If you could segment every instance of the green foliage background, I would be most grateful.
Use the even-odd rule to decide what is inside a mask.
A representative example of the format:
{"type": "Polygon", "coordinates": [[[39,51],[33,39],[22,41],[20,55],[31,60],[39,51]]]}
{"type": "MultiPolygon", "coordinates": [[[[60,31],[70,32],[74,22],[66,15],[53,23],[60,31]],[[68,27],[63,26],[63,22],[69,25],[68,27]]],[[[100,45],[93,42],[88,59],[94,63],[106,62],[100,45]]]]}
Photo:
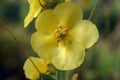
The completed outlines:
{"type": "MultiPolygon", "coordinates": [[[[97,26],[100,33],[100,37],[98,42],[91,48],[86,51],[86,57],[84,62],[79,68],[74,70],[71,74],[77,72],[79,73],[79,79],[77,80],[120,80],[120,30],[120,11],[119,0],[99,0],[99,3],[98,1],[97,6],[93,16],[92,20],[97,26]]],[[[0,21],[2,21],[6,24],[9,29],[20,43],[24,49],[28,54],[33,56],[37,56],[33,51],[30,44],[30,38],[31,34],[35,31],[34,26],[34,21],[30,24],[28,28],[23,28],[23,24],[24,19],[27,14],[29,6],[26,0],[4,0],[0,1],[0,21]]],[[[26,80],[24,74],[22,67],[23,67],[24,62],[27,57],[19,47],[16,42],[10,34],[5,28],[5,25],[4,25],[0,23],[0,70],[0,80],[26,80]]],[[[87,10],[83,8],[84,12],[84,19],[88,19],[89,15],[91,10],[87,10]]],[[[94,4],[95,0],[92,0],[91,4],[94,4]]],[[[48,80],[48,78],[44,78],[46,79],[48,80]]]]}

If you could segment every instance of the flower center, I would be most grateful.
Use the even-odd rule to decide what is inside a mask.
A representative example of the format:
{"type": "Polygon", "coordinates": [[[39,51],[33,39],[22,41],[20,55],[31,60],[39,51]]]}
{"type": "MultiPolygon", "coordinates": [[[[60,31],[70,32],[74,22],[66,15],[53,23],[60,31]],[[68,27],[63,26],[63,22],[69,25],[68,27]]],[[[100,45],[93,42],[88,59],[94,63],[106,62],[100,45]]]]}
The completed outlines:
{"type": "Polygon", "coordinates": [[[66,39],[67,32],[68,34],[68,29],[66,28],[62,28],[61,26],[57,28],[54,33],[55,33],[56,39],[57,37],[57,42],[61,42],[59,41],[64,40],[66,39]]]}

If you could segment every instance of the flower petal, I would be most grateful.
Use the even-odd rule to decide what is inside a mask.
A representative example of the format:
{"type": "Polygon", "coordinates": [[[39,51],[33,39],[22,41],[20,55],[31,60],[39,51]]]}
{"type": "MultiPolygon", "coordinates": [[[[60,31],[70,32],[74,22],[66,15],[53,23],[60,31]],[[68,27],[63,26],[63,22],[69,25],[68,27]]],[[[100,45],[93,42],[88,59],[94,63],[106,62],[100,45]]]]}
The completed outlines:
{"type": "Polygon", "coordinates": [[[73,39],[77,42],[81,43],[85,48],[89,48],[98,40],[99,36],[99,34],[95,24],[94,24],[88,20],[81,20],[80,22],[79,20],[71,31],[71,35],[73,39]]]}
{"type": "Polygon", "coordinates": [[[56,6],[54,10],[54,14],[58,16],[59,22],[60,25],[64,27],[70,27],[71,28],[78,20],[82,19],[83,15],[82,10],[79,5],[78,5],[75,3],[71,1],[66,1],[68,2],[61,3],[56,6]]]}
{"type": "Polygon", "coordinates": [[[39,3],[38,0],[28,0],[28,1],[30,5],[29,11],[24,21],[24,27],[27,27],[29,23],[33,20],[34,17],[38,16],[38,15],[40,12],[42,8],[39,3]]]}
{"type": "Polygon", "coordinates": [[[83,7],[87,8],[85,9],[90,9],[91,8],[90,1],[91,0],[80,0],[81,3],[83,7]]]}
{"type": "Polygon", "coordinates": [[[70,43],[67,45],[62,45],[60,44],[58,48],[56,50],[52,55],[51,60],[53,64],[57,69],[64,70],[70,70],[74,69],[78,67],[82,64],[83,60],[84,60],[85,52],[84,47],[83,49],[81,45],[80,47],[80,45],[73,42],[74,43],[70,43]]]}
{"type": "Polygon", "coordinates": [[[54,49],[57,45],[57,40],[56,42],[53,35],[51,35],[47,34],[39,32],[40,31],[38,31],[34,33],[31,38],[31,44],[34,51],[42,58],[46,60],[51,61],[49,60],[50,56],[50,55],[54,49]]]}
{"type": "Polygon", "coordinates": [[[73,73],[72,80],[77,80],[78,78],[78,74],[76,72],[74,75],[73,73]]]}
{"type": "Polygon", "coordinates": [[[55,29],[56,29],[58,25],[58,21],[57,17],[53,14],[53,10],[49,10],[51,9],[47,10],[46,10],[41,13],[38,17],[36,21],[36,29],[42,32],[51,33],[52,32],[53,33],[55,29]]]}
{"type": "Polygon", "coordinates": [[[24,69],[26,77],[29,79],[38,79],[40,77],[40,73],[46,73],[46,72],[48,69],[47,64],[42,60],[44,59],[33,57],[31,57],[29,58],[25,61],[23,69],[24,69]],[[38,72],[38,70],[39,70],[39,71],[38,72]]]}

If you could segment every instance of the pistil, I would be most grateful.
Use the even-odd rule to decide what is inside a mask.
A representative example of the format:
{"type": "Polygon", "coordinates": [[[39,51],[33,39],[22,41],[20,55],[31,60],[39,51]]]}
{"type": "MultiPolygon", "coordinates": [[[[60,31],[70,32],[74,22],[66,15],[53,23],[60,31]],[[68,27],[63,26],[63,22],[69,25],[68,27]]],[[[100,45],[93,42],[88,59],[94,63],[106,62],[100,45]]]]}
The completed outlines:
{"type": "Polygon", "coordinates": [[[57,39],[57,43],[58,43],[62,40],[65,40],[66,36],[68,32],[68,29],[64,28],[62,28],[61,26],[57,28],[54,33],[57,39]]]}

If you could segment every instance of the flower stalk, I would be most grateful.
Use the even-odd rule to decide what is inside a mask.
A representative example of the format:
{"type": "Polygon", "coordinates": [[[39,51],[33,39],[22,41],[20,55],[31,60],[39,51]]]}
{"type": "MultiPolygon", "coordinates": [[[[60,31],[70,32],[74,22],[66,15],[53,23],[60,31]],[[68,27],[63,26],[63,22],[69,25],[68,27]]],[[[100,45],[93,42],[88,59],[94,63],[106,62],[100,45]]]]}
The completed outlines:
{"type": "Polygon", "coordinates": [[[70,80],[68,79],[69,77],[69,73],[70,72],[66,71],[57,70],[56,73],[56,80],[70,80]]]}
{"type": "Polygon", "coordinates": [[[91,20],[94,14],[95,9],[98,2],[98,0],[96,0],[93,7],[89,16],[88,20],[91,20]]]}

